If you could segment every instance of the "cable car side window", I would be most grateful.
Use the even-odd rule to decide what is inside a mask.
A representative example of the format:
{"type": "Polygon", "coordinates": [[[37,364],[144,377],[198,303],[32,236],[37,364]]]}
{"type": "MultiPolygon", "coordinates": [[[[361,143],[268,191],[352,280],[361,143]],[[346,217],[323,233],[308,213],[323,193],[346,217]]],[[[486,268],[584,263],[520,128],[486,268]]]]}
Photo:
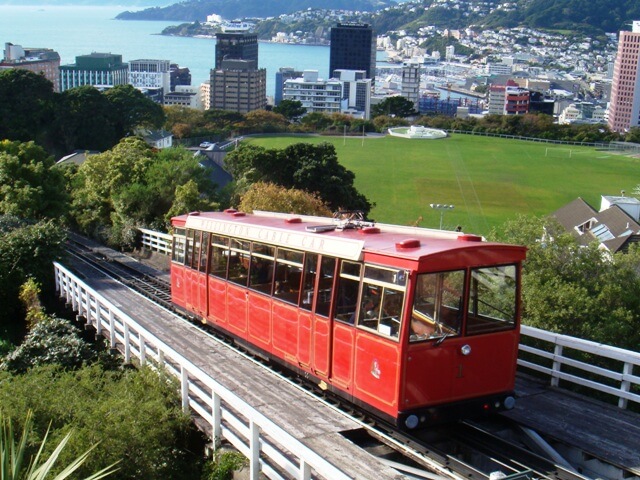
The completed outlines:
{"type": "Polygon", "coordinates": [[[420,274],[417,277],[412,310],[410,340],[412,342],[459,335],[462,325],[465,274],[463,270],[456,271],[420,274]]]}
{"type": "Polygon", "coordinates": [[[206,273],[207,268],[208,264],[208,259],[209,239],[210,235],[209,232],[202,232],[201,242],[200,249],[200,258],[198,264],[198,270],[203,273],[206,273]]]}
{"type": "Polygon", "coordinates": [[[250,242],[236,239],[230,239],[230,246],[229,271],[228,277],[229,281],[240,285],[247,286],[250,261],[250,242]]]}
{"type": "Polygon", "coordinates": [[[270,295],[272,285],[274,270],[275,247],[255,242],[252,245],[251,258],[250,281],[250,288],[270,295]]]}
{"type": "Polygon", "coordinates": [[[211,235],[211,248],[209,272],[210,275],[224,279],[226,279],[227,273],[227,265],[229,257],[229,239],[230,238],[216,235],[211,235]]]}
{"type": "Polygon", "coordinates": [[[322,257],[320,268],[320,277],[318,283],[318,296],[315,314],[328,317],[330,313],[331,302],[333,291],[335,270],[337,259],[330,257],[322,257]]]}
{"type": "Polygon", "coordinates": [[[194,252],[195,248],[195,244],[194,237],[197,232],[194,230],[187,230],[186,234],[185,253],[185,265],[192,268],[193,256],[198,254],[194,252]]]}
{"type": "Polygon", "coordinates": [[[306,310],[311,310],[315,296],[315,288],[316,272],[318,260],[318,255],[307,253],[305,257],[303,280],[303,293],[300,307],[306,310]]]}
{"type": "Polygon", "coordinates": [[[341,321],[353,324],[355,323],[356,313],[357,308],[362,264],[343,260],[340,265],[340,272],[336,288],[337,290],[336,300],[335,319],[341,321]]]}
{"type": "Polygon", "coordinates": [[[404,286],[406,282],[406,272],[402,270],[365,265],[362,294],[360,304],[358,326],[375,331],[380,334],[397,339],[401,331],[402,317],[402,307],[404,303],[404,286]]]}
{"type": "Polygon", "coordinates": [[[297,304],[299,295],[303,268],[303,253],[298,251],[290,250],[282,248],[278,248],[276,258],[276,270],[274,292],[275,297],[289,303],[297,304]]]}
{"type": "Polygon", "coordinates": [[[185,258],[185,250],[186,246],[185,229],[176,229],[173,237],[172,252],[172,261],[177,263],[184,264],[185,258]]]}
{"type": "Polygon", "coordinates": [[[517,307],[517,269],[515,265],[471,269],[470,296],[468,309],[466,334],[470,335],[481,334],[501,331],[515,328],[517,307]]]}

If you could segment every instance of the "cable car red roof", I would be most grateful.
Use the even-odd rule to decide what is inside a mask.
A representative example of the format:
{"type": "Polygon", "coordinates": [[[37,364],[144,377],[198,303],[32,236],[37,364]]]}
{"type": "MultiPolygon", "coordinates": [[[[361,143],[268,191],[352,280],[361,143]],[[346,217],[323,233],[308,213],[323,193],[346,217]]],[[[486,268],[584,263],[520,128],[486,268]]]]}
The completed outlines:
{"type": "Polygon", "coordinates": [[[246,214],[231,209],[224,212],[196,212],[172,218],[173,226],[206,231],[217,234],[318,253],[356,261],[362,260],[365,252],[392,256],[416,261],[436,254],[455,251],[471,252],[492,246],[506,253],[511,250],[510,255],[515,260],[524,260],[526,247],[485,242],[481,237],[462,233],[414,227],[409,227],[366,222],[358,228],[339,228],[339,221],[333,218],[308,216],[256,211],[252,214],[246,214]]]}

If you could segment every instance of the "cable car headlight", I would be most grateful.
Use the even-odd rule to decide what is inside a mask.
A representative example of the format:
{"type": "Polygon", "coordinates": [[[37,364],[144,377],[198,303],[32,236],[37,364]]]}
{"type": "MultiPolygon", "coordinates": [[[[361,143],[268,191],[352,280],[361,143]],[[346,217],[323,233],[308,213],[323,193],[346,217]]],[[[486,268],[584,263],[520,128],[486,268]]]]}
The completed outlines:
{"type": "Polygon", "coordinates": [[[471,353],[471,349],[470,345],[466,344],[460,348],[460,353],[465,356],[467,356],[471,353]]]}
{"type": "Polygon", "coordinates": [[[409,429],[413,429],[417,427],[419,422],[417,415],[409,415],[405,420],[405,426],[409,429]]]}

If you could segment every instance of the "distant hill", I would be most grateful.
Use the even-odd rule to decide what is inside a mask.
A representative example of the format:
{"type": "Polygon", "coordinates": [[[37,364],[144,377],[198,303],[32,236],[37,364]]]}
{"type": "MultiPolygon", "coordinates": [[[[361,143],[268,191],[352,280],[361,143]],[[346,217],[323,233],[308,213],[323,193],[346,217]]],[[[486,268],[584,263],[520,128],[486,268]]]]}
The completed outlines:
{"type": "Polygon", "coordinates": [[[510,3],[490,3],[483,0],[451,0],[447,3],[434,0],[418,0],[399,4],[393,8],[377,12],[362,21],[370,22],[376,32],[386,32],[394,30],[403,30],[414,33],[421,27],[432,26],[443,28],[460,29],[473,25],[487,28],[512,27],[523,26],[538,29],[556,30],[594,35],[600,35],[606,32],[614,33],[623,30],[629,30],[631,21],[640,19],[640,1],[636,0],[514,0],[510,3]]]}
{"type": "Polygon", "coordinates": [[[204,21],[208,15],[217,14],[227,19],[246,18],[262,18],[314,8],[375,11],[397,3],[391,0],[238,0],[196,0],[178,3],[164,7],[154,7],[135,12],[127,11],[120,14],[115,18],[122,20],[152,20],[175,21],[204,21]]]}
{"type": "Polygon", "coordinates": [[[518,6],[515,10],[508,12],[496,10],[482,22],[488,26],[501,26],[510,27],[521,25],[537,28],[580,30],[594,28],[603,32],[617,32],[621,30],[629,30],[631,21],[640,19],[640,2],[636,0],[518,0],[518,6]]]}

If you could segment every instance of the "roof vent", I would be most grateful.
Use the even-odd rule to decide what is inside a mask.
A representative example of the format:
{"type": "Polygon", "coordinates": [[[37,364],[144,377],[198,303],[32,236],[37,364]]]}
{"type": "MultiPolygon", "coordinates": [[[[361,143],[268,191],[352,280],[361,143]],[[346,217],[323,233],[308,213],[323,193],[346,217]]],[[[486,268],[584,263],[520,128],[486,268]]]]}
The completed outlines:
{"type": "Polygon", "coordinates": [[[247,214],[244,212],[236,211],[231,214],[235,217],[243,217],[247,214]]]}
{"type": "Polygon", "coordinates": [[[469,234],[462,234],[464,235],[459,235],[457,238],[458,241],[471,242],[480,242],[482,241],[482,237],[477,235],[469,234]]]}
{"type": "Polygon", "coordinates": [[[363,234],[375,234],[380,233],[380,228],[371,226],[367,226],[369,227],[364,227],[359,231],[363,234]]]}
{"type": "Polygon", "coordinates": [[[406,249],[419,248],[421,245],[420,239],[408,238],[396,243],[396,248],[401,249],[406,249]]]}
{"type": "Polygon", "coordinates": [[[237,210],[233,208],[227,208],[229,209],[225,209],[224,212],[225,213],[229,214],[233,214],[237,212],[237,210]]]}
{"type": "Polygon", "coordinates": [[[198,216],[200,215],[200,211],[196,211],[192,212],[188,212],[190,213],[187,215],[194,216],[198,216]]]}
{"type": "Polygon", "coordinates": [[[302,222],[302,219],[299,217],[292,217],[284,220],[286,221],[284,222],[291,224],[297,224],[302,222]]]}

